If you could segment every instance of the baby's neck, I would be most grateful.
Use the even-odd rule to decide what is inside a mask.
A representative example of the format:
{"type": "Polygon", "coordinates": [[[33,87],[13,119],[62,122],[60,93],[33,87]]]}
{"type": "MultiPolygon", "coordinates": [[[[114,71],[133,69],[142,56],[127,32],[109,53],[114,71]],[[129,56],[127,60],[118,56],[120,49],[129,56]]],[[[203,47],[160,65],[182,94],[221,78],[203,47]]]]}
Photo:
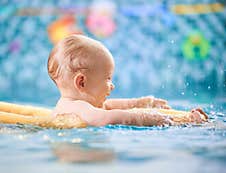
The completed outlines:
{"type": "Polygon", "coordinates": [[[87,101],[87,100],[81,97],[77,97],[67,96],[61,96],[58,102],[66,102],[70,101],[68,102],[80,100],[87,101]]]}
{"type": "Polygon", "coordinates": [[[95,97],[94,97],[91,95],[85,92],[80,92],[80,93],[76,91],[72,91],[66,90],[61,89],[60,91],[61,95],[61,99],[60,97],[58,104],[60,102],[67,101],[65,102],[70,101],[72,101],[81,100],[89,103],[95,107],[101,107],[104,105],[98,106],[100,105],[96,105],[96,101],[95,97]]]}
{"type": "Polygon", "coordinates": [[[87,102],[94,106],[94,107],[103,108],[103,105],[100,106],[96,105],[95,104],[95,100],[93,100],[93,98],[87,95],[87,96],[80,97],[76,97],[61,95],[60,99],[59,99],[57,104],[59,104],[67,102],[77,101],[79,100],[87,102]]]}
{"type": "Polygon", "coordinates": [[[93,105],[93,103],[92,97],[87,94],[79,95],[74,95],[76,94],[72,95],[68,95],[62,94],[58,102],[63,102],[74,101],[81,100],[87,102],[91,104],[94,106],[96,105],[93,105]]]}
{"type": "Polygon", "coordinates": [[[84,100],[83,96],[79,93],[78,92],[64,89],[61,88],[60,90],[61,96],[60,100],[71,101],[80,100],[84,100]]]}
{"type": "Polygon", "coordinates": [[[61,96],[59,100],[64,101],[72,101],[81,100],[73,97],[67,97],[61,96]]]}

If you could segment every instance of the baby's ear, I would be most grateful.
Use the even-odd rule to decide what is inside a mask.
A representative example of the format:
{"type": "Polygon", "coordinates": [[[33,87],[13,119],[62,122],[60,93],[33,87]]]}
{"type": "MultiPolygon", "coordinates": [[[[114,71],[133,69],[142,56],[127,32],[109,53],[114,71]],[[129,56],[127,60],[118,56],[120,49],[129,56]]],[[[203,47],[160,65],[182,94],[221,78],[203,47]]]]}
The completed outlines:
{"type": "Polygon", "coordinates": [[[78,73],[74,78],[74,86],[79,90],[83,91],[83,90],[85,86],[86,76],[81,73],[78,73]]]}

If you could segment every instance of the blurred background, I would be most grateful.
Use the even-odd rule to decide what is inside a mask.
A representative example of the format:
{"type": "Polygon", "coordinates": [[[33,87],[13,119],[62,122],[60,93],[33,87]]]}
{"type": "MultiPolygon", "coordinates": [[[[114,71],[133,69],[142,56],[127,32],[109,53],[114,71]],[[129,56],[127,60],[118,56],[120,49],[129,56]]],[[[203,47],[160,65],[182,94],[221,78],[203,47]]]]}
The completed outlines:
{"type": "Polygon", "coordinates": [[[194,0],[176,0],[172,1],[166,0],[159,1],[141,0],[75,0],[62,0],[58,1],[52,0],[43,1],[39,0],[0,0],[0,100],[14,102],[28,102],[53,106],[57,101],[59,94],[56,87],[47,74],[47,61],[49,53],[55,43],[66,36],[75,33],[87,35],[104,43],[106,47],[110,49],[114,57],[116,65],[114,77],[115,89],[110,97],[137,97],[147,95],[152,95],[168,99],[197,100],[207,102],[213,99],[226,99],[226,19],[225,0],[203,0],[198,2],[194,0]]]}

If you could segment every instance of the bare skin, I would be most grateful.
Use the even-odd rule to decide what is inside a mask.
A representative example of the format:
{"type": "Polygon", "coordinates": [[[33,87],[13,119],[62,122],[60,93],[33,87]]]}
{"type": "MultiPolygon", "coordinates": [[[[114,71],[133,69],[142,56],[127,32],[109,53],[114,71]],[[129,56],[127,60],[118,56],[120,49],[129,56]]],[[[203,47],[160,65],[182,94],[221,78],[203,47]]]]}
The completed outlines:
{"type": "MultiPolygon", "coordinates": [[[[67,81],[66,85],[60,80],[56,80],[56,82],[61,94],[61,97],[58,102],[53,112],[54,115],[63,114],[69,114],[72,116],[76,115],[82,118],[88,125],[93,126],[101,126],[109,124],[115,124],[138,125],[144,126],[163,125],[172,125],[173,123],[172,118],[167,115],[161,114],[155,111],[143,112],[132,112],[127,109],[134,108],[161,108],[170,109],[165,100],[159,99],[152,97],[146,97],[131,99],[106,99],[114,88],[114,84],[112,83],[112,79],[114,68],[114,61],[109,51],[105,48],[100,46],[96,53],[99,56],[92,56],[92,58],[89,62],[89,69],[81,70],[70,76],[67,76],[67,81]]],[[[194,110],[190,113],[191,115],[191,122],[195,122],[199,123],[203,121],[200,115],[205,113],[199,110],[194,110]]],[[[95,41],[90,39],[89,42],[95,42],[92,44],[96,45],[95,41]]]]}

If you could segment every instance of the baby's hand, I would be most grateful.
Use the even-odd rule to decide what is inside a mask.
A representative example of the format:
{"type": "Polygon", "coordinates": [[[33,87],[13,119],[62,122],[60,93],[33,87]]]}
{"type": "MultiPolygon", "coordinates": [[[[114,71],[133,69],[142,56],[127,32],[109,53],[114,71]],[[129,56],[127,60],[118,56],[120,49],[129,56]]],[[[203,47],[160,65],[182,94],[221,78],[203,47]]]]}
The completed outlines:
{"type": "Polygon", "coordinates": [[[148,97],[144,97],[138,98],[138,102],[137,107],[140,108],[160,108],[167,109],[171,109],[171,108],[168,104],[167,106],[167,101],[162,99],[151,97],[153,96],[146,96],[148,97]]]}
{"type": "Polygon", "coordinates": [[[207,114],[200,108],[195,108],[197,109],[192,109],[189,117],[191,122],[198,123],[206,122],[208,118],[207,114]]]}

